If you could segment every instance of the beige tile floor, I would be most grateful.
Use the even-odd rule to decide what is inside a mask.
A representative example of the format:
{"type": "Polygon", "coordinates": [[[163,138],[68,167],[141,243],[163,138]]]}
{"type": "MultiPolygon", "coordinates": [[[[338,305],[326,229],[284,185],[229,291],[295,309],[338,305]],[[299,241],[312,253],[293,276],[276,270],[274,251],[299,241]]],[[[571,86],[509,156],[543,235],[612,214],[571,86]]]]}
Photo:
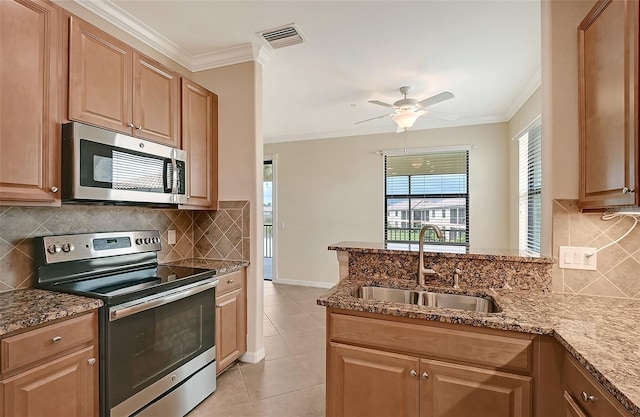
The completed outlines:
{"type": "Polygon", "coordinates": [[[315,304],[316,297],[327,290],[307,287],[277,284],[265,280],[264,293],[264,341],[266,358],[257,364],[238,363],[218,377],[216,392],[187,415],[189,417],[325,417],[325,309],[315,304]]]}

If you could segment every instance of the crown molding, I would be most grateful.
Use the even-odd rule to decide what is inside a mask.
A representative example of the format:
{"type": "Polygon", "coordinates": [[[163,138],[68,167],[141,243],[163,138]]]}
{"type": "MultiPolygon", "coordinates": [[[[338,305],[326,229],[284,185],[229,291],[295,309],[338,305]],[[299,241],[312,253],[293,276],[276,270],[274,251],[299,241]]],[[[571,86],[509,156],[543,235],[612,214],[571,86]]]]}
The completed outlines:
{"type": "Polygon", "coordinates": [[[524,87],[516,99],[509,108],[505,116],[507,120],[511,120],[513,117],[541,85],[542,81],[541,74],[541,67],[536,72],[526,85],[524,87]]]}
{"type": "Polygon", "coordinates": [[[267,63],[273,55],[265,46],[247,43],[222,50],[214,51],[193,56],[188,52],[118,6],[110,0],[72,0],[77,4],[90,11],[111,24],[135,37],[147,45],[161,53],[190,71],[194,72],[251,61],[256,61],[263,65],[267,63]]]}
{"type": "Polygon", "coordinates": [[[193,59],[192,72],[196,72],[219,67],[252,61],[256,61],[263,65],[271,59],[272,53],[263,46],[250,43],[245,43],[240,45],[222,50],[210,52],[194,56],[193,59]]]}

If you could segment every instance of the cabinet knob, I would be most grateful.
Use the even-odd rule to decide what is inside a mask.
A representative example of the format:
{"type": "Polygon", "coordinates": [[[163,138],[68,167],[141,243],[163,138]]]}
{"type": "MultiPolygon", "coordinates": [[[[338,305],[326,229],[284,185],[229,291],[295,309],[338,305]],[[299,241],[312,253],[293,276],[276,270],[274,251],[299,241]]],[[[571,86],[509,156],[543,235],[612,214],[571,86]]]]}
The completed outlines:
{"type": "Polygon", "coordinates": [[[583,391],[582,393],[582,397],[583,401],[587,402],[591,401],[591,402],[595,401],[595,397],[592,395],[590,395],[583,391]]]}
{"type": "Polygon", "coordinates": [[[62,339],[62,337],[60,336],[56,336],[52,338],[52,342],[55,343],[59,343],[62,339]]]}
{"type": "Polygon", "coordinates": [[[135,127],[137,131],[138,130],[142,130],[142,126],[140,125],[135,127]]]}
{"type": "Polygon", "coordinates": [[[57,193],[59,189],[57,188],[59,187],[53,186],[50,189],[50,191],[53,193],[57,193]]]}
{"type": "Polygon", "coordinates": [[[87,363],[90,365],[94,365],[96,363],[96,359],[95,358],[91,358],[87,360],[87,363]]]}
{"type": "Polygon", "coordinates": [[[633,193],[636,191],[633,189],[631,189],[627,187],[625,187],[622,189],[622,193],[624,194],[633,193]]]}
{"type": "Polygon", "coordinates": [[[228,279],[228,284],[231,284],[235,281],[233,279],[228,279]]]}
{"type": "Polygon", "coordinates": [[[126,125],[130,128],[134,128],[135,126],[133,125],[135,124],[129,123],[126,125]]]}
{"type": "Polygon", "coordinates": [[[410,373],[411,377],[415,377],[417,376],[417,372],[415,370],[411,370],[410,373]]]}
{"type": "Polygon", "coordinates": [[[423,379],[427,379],[429,378],[429,374],[427,372],[423,372],[422,377],[423,379]]]}

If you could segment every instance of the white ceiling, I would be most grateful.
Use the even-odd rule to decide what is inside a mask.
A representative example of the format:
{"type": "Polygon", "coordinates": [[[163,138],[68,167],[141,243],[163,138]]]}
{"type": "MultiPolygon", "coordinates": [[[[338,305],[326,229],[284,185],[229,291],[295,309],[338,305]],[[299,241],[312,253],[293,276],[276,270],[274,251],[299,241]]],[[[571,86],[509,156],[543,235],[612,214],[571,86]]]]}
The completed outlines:
{"type": "Polygon", "coordinates": [[[127,31],[193,71],[257,58],[263,63],[264,105],[264,142],[300,140],[396,131],[396,125],[389,117],[354,125],[358,121],[386,114],[389,109],[371,104],[367,100],[379,100],[391,103],[401,98],[398,88],[404,85],[414,86],[410,97],[421,100],[446,90],[457,95],[454,99],[432,106],[430,110],[461,114],[455,123],[421,117],[411,130],[507,121],[540,84],[541,41],[540,0],[399,1],[395,0],[360,1],[311,1],[113,0],[74,0],[127,31]],[[273,50],[263,44],[255,33],[294,22],[307,40],[304,44],[273,50]]]}

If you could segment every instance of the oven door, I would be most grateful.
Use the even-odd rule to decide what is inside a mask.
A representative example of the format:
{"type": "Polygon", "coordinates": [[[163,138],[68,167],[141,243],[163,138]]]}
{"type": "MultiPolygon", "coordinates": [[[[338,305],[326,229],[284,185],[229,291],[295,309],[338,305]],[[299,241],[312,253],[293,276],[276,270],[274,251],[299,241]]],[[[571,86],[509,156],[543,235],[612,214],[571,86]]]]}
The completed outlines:
{"type": "MultiPolygon", "coordinates": [[[[173,389],[205,366],[215,361],[215,289],[217,278],[202,281],[170,291],[116,306],[110,307],[106,338],[106,395],[107,403],[105,408],[111,411],[111,416],[130,415],[162,396],[165,392],[173,389]]],[[[215,390],[215,377],[212,382],[215,390]]]]}

